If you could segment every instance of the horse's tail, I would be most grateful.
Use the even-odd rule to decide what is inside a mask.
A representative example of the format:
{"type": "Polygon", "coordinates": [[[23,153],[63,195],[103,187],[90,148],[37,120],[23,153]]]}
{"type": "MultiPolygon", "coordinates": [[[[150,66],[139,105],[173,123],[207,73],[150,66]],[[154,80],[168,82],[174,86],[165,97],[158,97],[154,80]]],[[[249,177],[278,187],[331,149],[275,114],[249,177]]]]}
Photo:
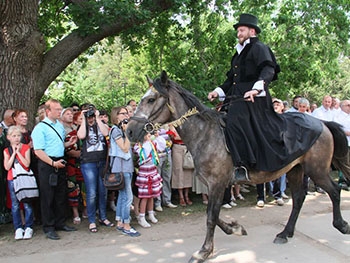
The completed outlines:
{"type": "Polygon", "coordinates": [[[341,125],[335,122],[330,122],[324,121],[324,123],[331,132],[333,136],[334,146],[334,151],[333,156],[332,163],[336,169],[342,171],[345,176],[349,181],[350,179],[350,153],[349,151],[347,138],[344,131],[343,130],[341,125]]]}

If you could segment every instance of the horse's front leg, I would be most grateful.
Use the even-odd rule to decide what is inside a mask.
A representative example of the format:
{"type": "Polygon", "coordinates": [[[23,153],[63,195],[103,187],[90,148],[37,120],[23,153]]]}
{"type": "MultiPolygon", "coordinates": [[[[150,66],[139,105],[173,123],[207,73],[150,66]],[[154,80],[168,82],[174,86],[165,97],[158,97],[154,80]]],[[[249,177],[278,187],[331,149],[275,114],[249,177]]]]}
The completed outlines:
{"type": "Polygon", "coordinates": [[[219,218],[218,217],[218,221],[217,225],[228,235],[234,234],[237,235],[247,235],[247,232],[243,226],[237,223],[239,222],[235,221],[231,221],[230,223],[227,223],[219,218]]]}
{"type": "Polygon", "coordinates": [[[292,195],[293,204],[291,213],[287,223],[284,229],[281,233],[277,234],[275,240],[274,238],[274,243],[279,244],[283,244],[288,242],[288,237],[293,237],[296,223],[306,195],[305,191],[303,187],[303,175],[304,177],[303,171],[300,165],[294,167],[291,171],[287,173],[287,176],[292,195]]]}
{"type": "Polygon", "coordinates": [[[217,188],[216,190],[209,192],[208,198],[207,217],[207,228],[205,241],[200,250],[193,254],[189,262],[194,263],[198,263],[203,262],[212,254],[214,247],[213,240],[214,236],[215,228],[219,221],[219,215],[223,197],[223,192],[222,188],[217,188]]]}

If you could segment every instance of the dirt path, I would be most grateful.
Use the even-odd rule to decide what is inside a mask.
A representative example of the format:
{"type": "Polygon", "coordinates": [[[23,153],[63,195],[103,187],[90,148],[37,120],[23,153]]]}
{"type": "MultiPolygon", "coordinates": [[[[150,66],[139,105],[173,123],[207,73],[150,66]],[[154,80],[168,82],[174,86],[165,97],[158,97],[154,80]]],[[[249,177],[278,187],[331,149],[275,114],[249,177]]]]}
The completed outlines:
{"type": "MultiPolygon", "coordinates": [[[[66,251],[70,250],[78,252],[82,249],[101,247],[114,244],[125,243],[126,237],[122,236],[115,228],[111,229],[103,227],[99,227],[99,232],[95,234],[90,233],[87,229],[87,223],[85,219],[78,227],[78,231],[69,233],[59,232],[61,239],[57,241],[48,240],[44,235],[39,226],[35,226],[35,235],[31,240],[15,241],[11,233],[12,229],[12,224],[0,225],[0,253],[1,257],[13,257],[57,251],[66,251]]],[[[137,238],[129,238],[126,242],[138,244],[145,242],[181,238],[185,239],[190,235],[194,235],[198,236],[198,250],[204,240],[205,232],[205,223],[206,217],[204,212],[197,212],[194,215],[179,207],[175,209],[182,209],[181,216],[171,217],[170,219],[168,208],[159,215],[160,222],[149,229],[143,229],[134,222],[134,226],[142,233],[141,237],[137,238]]],[[[221,218],[226,221],[230,221],[235,219],[245,227],[249,235],[250,229],[262,225],[269,225],[278,226],[282,231],[283,225],[287,222],[291,209],[291,199],[284,206],[280,207],[273,204],[268,204],[262,209],[254,206],[248,207],[238,207],[228,210],[221,210],[221,218]]],[[[330,200],[327,195],[317,194],[314,196],[307,196],[299,218],[306,218],[318,214],[330,213],[332,209],[330,200]]],[[[350,210],[350,192],[342,191],[342,199],[341,206],[342,210],[350,210]]],[[[272,241],[277,233],[271,233],[266,237],[267,241],[272,241]]],[[[316,226],[322,228],[332,228],[332,221],[326,225],[316,226]]],[[[344,219],[350,222],[350,217],[344,219]]],[[[217,227],[216,235],[220,231],[217,227]]],[[[113,218],[112,212],[109,218],[113,218]]]]}

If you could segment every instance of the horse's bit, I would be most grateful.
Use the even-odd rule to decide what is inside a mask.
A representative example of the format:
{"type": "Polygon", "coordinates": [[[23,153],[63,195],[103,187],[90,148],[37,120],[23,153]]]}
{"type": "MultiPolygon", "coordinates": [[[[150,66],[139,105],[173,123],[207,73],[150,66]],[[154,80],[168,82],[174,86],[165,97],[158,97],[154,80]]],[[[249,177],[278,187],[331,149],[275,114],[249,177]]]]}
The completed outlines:
{"type": "Polygon", "coordinates": [[[162,106],[158,108],[158,110],[151,115],[148,119],[144,117],[142,118],[134,116],[129,119],[134,120],[139,122],[143,122],[145,123],[143,129],[145,131],[148,133],[152,133],[157,130],[159,130],[162,124],[156,123],[155,125],[150,119],[152,116],[154,120],[161,112],[165,104],[166,105],[167,105],[170,111],[173,112],[173,110],[171,106],[170,106],[168,102],[165,102],[162,106]]]}
{"type": "MultiPolygon", "coordinates": [[[[153,124],[153,122],[145,118],[133,117],[130,118],[140,122],[142,121],[146,122],[145,123],[143,130],[144,130],[148,133],[151,133],[157,130],[159,130],[162,125],[163,124],[155,123],[157,124],[153,124]]],[[[195,106],[194,108],[190,109],[183,115],[179,118],[167,124],[171,125],[170,124],[174,126],[175,128],[183,124],[187,119],[187,118],[191,116],[199,113],[195,106]]],[[[168,103],[166,104],[171,112],[174,112],[173,108],[168,103]]]]}

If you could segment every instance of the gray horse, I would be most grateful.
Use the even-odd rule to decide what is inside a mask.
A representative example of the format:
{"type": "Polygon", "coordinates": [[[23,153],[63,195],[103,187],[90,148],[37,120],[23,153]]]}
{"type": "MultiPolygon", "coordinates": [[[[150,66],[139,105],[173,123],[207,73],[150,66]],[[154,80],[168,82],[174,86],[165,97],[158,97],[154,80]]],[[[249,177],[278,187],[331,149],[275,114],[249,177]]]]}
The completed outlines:
{"type": "MultiPolygon", "coordinates": [[[[207,209],[207,229],[205,241],[200,250],[192,255],[190,262],[204,262],[213,251],[213,244],[214,230],[217,224],[226,234],[247,235],[245,228],[236,222],[227,223],[219,218],[224,191],[230,181],[232,182],[233,165],[230,154],[226,151],[224,134],[220,125],[220,113],[206,107],[192,94],[168,78],[164,70],[160,78],[153,81],[149,79],[150,88],[142,98],[134,115],[128,125],[127,134],[131,141],[141,141],[145,133],[157,129],[164,124],[173,124],[193,157],[195,165],[195,174],[208,186],[209,196],[209,201],[207,209]]],[[[296,222],[305,198],[305,192],[303,188],[303,177],[305,173],[319,186],[326,191],[331,199],[333,207],[333,226],[344,234],[350,234],[350,228],[347,222],[343,220],[340,209],[340,189],[329,175],[331,163],[338,169],[342,171],[348,180],[350,179],[350,167],[347,155],[347,142],[346,137],[340,126],[333,122],[322,123],[323,129],[319,137],[309,150],[278,171],[271,172],[259,171],[249,171],[250,183],[256,184],[273,181],[286,172],[293,200],[292,211],[284,230],[275,237],[274,243],[286,243],[293,236],[296,222]]]]}

